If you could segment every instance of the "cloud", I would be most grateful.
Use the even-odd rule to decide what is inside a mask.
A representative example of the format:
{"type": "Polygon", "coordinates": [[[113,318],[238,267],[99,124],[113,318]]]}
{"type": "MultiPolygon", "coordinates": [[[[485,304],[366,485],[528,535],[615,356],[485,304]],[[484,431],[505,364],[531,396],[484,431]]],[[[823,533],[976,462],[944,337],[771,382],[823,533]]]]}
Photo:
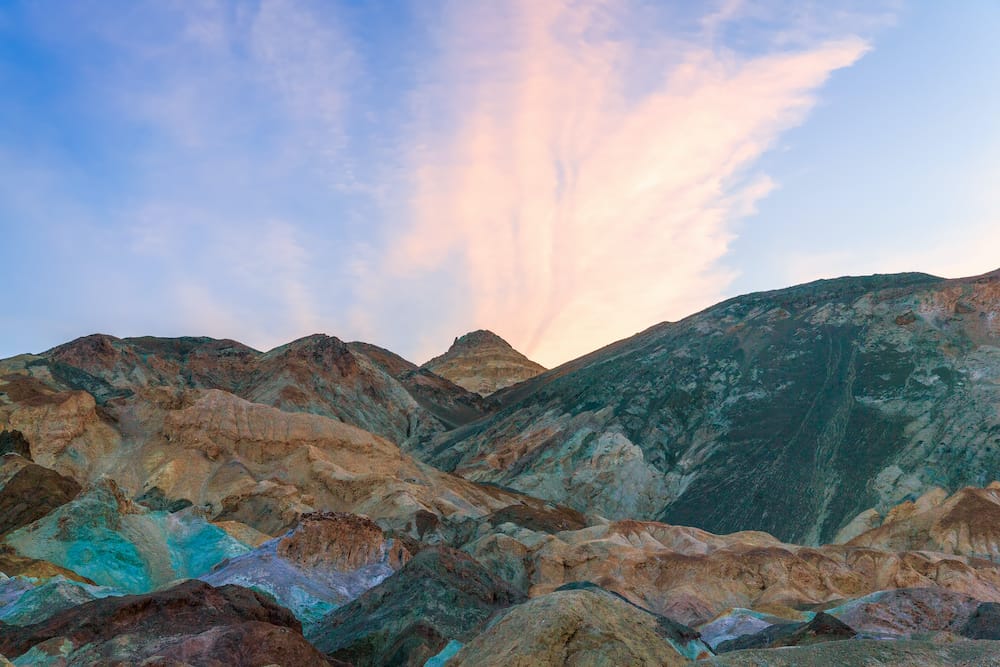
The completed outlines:
{"type": "MultiPolygon", "coordinates": [[[[467,293],[455,316],[441,318],[443,326],[489,327],[547,366],[561,362],[666,319],[678,318],[720,299],[733,274],[720,264],[734,235],[734,224],[775,186],[765,175],[751,172],[752,165],[788,129],[802,122],[816,100],[816,92],[834,70],[852,65],[869,48],[863,38],[837,34],[807,46],[739,51],[717,44],[726,19],[740,13],[739,3],[728,4],[705,19],[709,27],[642,45],[630,38],[651,16],[615,2],[525,2],[503,4],[503,11],[466,3],[449,5],[442,21],[438,72],[416,96],[415,107],[429,109],[448,101],[439,115],[428,111],[412,150],[412,224],[388,247],[386,263],[398,278],[414,280],[453,262],[452,279],[461,283],[467,293]]],[[[456,332],[441,330],[440,342],[456,332]]]]}

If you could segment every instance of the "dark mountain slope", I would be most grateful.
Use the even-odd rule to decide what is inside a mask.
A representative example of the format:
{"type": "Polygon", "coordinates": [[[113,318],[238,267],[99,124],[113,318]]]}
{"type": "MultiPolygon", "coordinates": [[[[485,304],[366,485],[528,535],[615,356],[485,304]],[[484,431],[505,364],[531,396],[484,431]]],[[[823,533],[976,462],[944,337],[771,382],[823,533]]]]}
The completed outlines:
{"type": "Polygon", "coordinates": [[[815,543],[830,539],[842,525],[862,509],[887,506],[932,486],[980,485],[1000,475],[1000,271],[974,278],[946,280],[923,274],[882,275],[829,280],[731,299],[677,323],[664,323],[495,395],[502,407],[495,415],[442,437],[422,455],[440,467],[612,517],[646,517],[723,532],[761,528],[785,539],[815,543]]]}

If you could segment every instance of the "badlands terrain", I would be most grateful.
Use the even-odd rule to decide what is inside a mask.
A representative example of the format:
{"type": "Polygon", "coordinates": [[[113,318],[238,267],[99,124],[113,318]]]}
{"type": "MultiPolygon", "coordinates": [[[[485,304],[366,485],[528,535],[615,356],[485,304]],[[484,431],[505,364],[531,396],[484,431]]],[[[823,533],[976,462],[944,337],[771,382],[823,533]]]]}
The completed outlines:
{"type": "Polygon", "coordinates": [[[732,299],[675,323],[666,322],[548,371],[487,330],[471,332],[422,367],[374,345],[315,334],[264,353],[227,339],[88,336],[43,352],[0,360],[0,664],[30,665],[709,665],[1000,665],[1000,271],[957,281],[913,273],[836,279],[732,299]]]}

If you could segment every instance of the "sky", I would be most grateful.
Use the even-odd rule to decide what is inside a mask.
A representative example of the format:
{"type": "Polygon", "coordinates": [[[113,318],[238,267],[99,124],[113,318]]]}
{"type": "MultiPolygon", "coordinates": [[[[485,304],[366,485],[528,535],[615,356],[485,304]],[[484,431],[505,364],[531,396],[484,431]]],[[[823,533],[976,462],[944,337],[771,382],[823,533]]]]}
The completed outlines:
{"type": "Polygon", "coordinates": [[[316,332],[379,344],[419,363],[444,351],[462,332],[487,327],[545,366],[556,365],[665,320],[677,320],[730,296],[841,275],[920,271],[953,278],[1000,268],[1000,4],[993,0],[955,2],[722,0],[700,3],[655,0],[349,1],[0,0],[0,357],[43,350],[85,334],[233,337],[262,351],[316,332]]]}

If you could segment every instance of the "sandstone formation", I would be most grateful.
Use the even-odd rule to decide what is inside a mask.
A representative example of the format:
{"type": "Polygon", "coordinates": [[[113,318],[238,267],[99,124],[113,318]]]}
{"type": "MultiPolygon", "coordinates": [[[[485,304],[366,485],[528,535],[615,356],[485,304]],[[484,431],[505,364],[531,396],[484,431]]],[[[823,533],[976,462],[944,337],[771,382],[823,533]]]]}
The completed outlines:
{"type": "Polygon", "coordinates": [[[472,638],[496,612],[524,600],[524,596],[494,576],[466,554],[448,548],[432,548],[420,552],[401,570],[355,600],[333,612],[306,634],[314,645],[329,656],[362,667],[387,664],[418,666],[437,654],[452,640],[464,642],[472,638]]]}
{"type": "Polygon", "coordinates": [[[599,589],[555,591],[512,608],[459,651],[445,664],[451,667],[531,667],[547,665],[564,665],[576,667],[604,665],[627,665],[655,667],[689,664],[692,659],[709,656],[711,652],[688,627],[686,633],[661,622],[660,618],[599,589]]]}
{"type": "Polygon", "coordinates": [[[661,324],[527,381],[500,396],[501,408],[487,419],[451,432],[419,450],[426,460],[475,480],[489,481],[610,518],[643,518],[696,526],[720,533],[750,529],[765,530],[784,540],[814,544],[829,542],[858,512],[874,506],[880,513],[937,485],[951,489],[988,483],[1000,464],[1000,271],[974,278],[946,280],[919,273],[819,281],[796,287],[734,298],[681,321],[661,324]]]}
{"type": "Polygon", "coordinates": [[[515,350],[505,341],[489,330],[477,330],[455,339],[453,344],[446,353],[432,359],[424,364],[424,368],[472,392],[485,396],[543,373],[546,369],[515,350]]]}
{"type": "Polygon", "coordinates": [[[50,662],[46,657],[60,654],[71,664],[139,664],[155,655],[161,665],[194,662],[204,665],[267,664],[328,665],[322,656],[304,640],[297,620],[290,613],[259,594],[236,586],[212,587],[204,583],[191,581],[160,592],[141,595],[98,599],[60,612],[39,623],[22,627],[8,626],[0,628],[0,653],[13,659],[30,656],[35,664],[50,662]]]}

